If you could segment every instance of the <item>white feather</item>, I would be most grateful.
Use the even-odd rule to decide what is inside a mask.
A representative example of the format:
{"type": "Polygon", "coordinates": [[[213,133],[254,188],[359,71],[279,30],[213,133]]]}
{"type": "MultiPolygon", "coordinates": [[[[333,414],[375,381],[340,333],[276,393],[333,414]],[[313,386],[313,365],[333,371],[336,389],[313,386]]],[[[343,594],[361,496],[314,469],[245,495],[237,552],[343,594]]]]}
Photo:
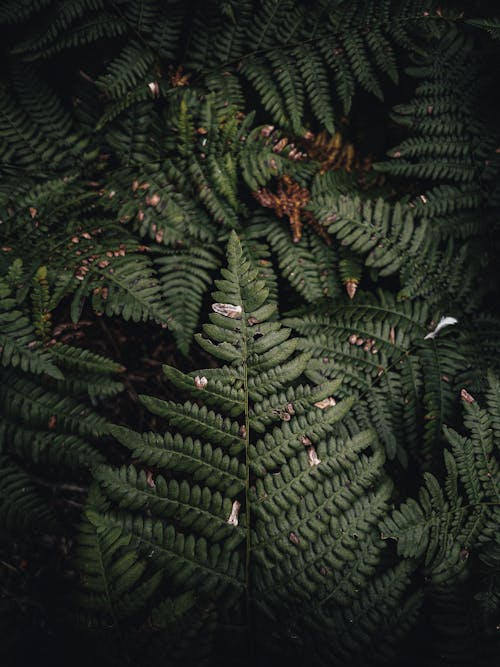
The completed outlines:
{"type": "Polygon", "coordinates": [[[453,317],[442,317],[437,325],[434,330],[427,334],[424,338],[424,340],[431,339],[435,338],[442,329],[448,326],[453,325],[458,323],[458,320],[453,317]]]}

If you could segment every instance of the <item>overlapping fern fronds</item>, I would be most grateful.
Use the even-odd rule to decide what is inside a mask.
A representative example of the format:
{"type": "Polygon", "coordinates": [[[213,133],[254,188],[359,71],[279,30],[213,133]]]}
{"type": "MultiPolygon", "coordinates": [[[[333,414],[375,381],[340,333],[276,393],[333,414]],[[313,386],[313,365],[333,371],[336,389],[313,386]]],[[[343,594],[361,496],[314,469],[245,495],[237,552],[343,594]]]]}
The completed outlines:
{"type": "Polygon", "coordinates": [[[434,466],[442,444],[442,427],[454,414],[457,385],[462,382],[470,383],[478,374],[485,373],[488,367],[488,361],[478,359],[475,369],[462,350],[465,346],[479,350],[475,332],[466,321],[461,322],[457,331],[453,328],[431,340],[423,340],[431,324],[437,322],[443,311],[437,311],[425,300],[398,302],[390,292],[380,290],[376,297],[362,294],[357,295],[355,304],[339,300],[314,311],[286,318],[284,322],[302,335],[300,347],[312,355],[314,360],[308,367],[308,375],[315,380],[344,378],[338,396],[353,392],[366,400],[354,407],[361,422],[374,423],[390,458],[397,455],[405,465],[408,454],[428,466],[434,466]]]}
{"type": "Polygon", "coordinates": [[[57,527],[56,515],[47,498],[46,487],[50,487],[49,480],[87,469],[92,465],[105,460],[97,441],[108,429],[107,421],[89,404],[121,392],[122,386],[115,376],[124,368],[110,360],[87,350],[64,344],[51,337],[50,293],[43,266],[32,279],[17,258],[0,278],[0,337],[2,368],[2,380],[0,388],[0,443],[2,478],[0,509],[3,527],[17,534],[53,530],[57,527]]]}
{"type": "MultiPolygon", "coordinates": [[[[170,2],[167,12],[161,2],[144,3],[136,0],[123,6],[93,0],[60,12],[57,3],[48,3],[48,7],[34,4],[30,12],[34,17],[43,7],[45,15],[42,25],[17,45],[16,53],[27,60],[45,59],[73,47],[95,43],[103,39],[125,34],[131,40],[99,79],[99,85],[112,97],[128,98],[128,102],[146,99],[145,74],[152,80],[160,74],[166,77],[161,65],[181,55],[181,64],[212,89],[223,87],[232,90],[231,101],[242,99],[243,85],[250,83],[274,121],[300,134],[306,117],[311,114],[332,133],[336,124],[335,99],[340,100],[345,113],[349,110],[355,90],[359,87],[381,98],[384,81],[398,81],[396,51],[399,46],[411,47],[414,43],[412,30],[434,11],[433,2],[394,2],[387,0],[376,5],[368,2],[326,4],[318,1],[307,6],[288,0],[266,0],[258,5],[249,1],[234,3],[210,2],[198,7],[191,18],[184,2],[170,2]],[[182,52],[183,27],[189,17],[191,24],[188,49],[182,52]]],[[[168,86],[161,87],[161,94],[167,93],[168,86]]],[[[10,11],[3,19],[9,21],[10,11]]]]}
{"type": "MultiPolygon", "coordinates": [[[[323,621],[315,627],[336,662],[353,643],[349,615],[365,615],[370,630],[390,622],[395,641],[416,609],[412,602],[405,610],[398,630],[388,617],[406,594],[409,569],[397,567],[378,578],[376,573],[383,545],[376,526],[385,514],[392,487],[383,472],[384,454],[370,429],[361,429],[347,416],[353,401],[346,397],[336,405],[331,395],[339,388],[338,380],[313,387],[297,383],[308,365],[309,354],[297,353],[299,339],[290,338],[290,330],[269,319],[277,306],[266,301],[268,290],[244,254],[234,232],[228,244],[228,265],[217,282],[212,314],[197,342],[208,352],[225,363],[219,368],[210,368],[187,375],[171,367],[164,367],[169,381],[192,398],[181,404],[148,396],[141,397],[142,404],[166,421],[168,432],[139,434],[117,425],[111,431],[131,451],[135,464],[119,468],[101,464],[94,468],[94,477],[115,509],[99,511],[100,530],[123,540],[164,572],[176,591],[194,590],[230,610],[241,625],[256,615],[258,624],[275,619],[273,632],[282,637],[281,622],[304,634],[305,645],[313,639],[303,608],[321,604],[323,621]],[[370,604],[384,596],[387,613],[371,616],[370,604]],[[341,603],[343,610],[340,616],[336,610],[341,603]]],[[[368,636],[357,635],[360,659],[364,646],[376,651],[368,636]]]]}
{"type": "Polygon", "coordinates": [[[74,612],[74,622],[87,639],[87,659],[114,661],[134,659],[142,661],[150,659],[159,651],[167,652],[171,665],[182,665],[187,661],[206,660],[211,648],[209,628],[213,625],[215,617],[214,610],[198,604],[192,591],[173,597],[168,595],[163,584],[163,573],[149,557],[130,550],[130,539],[118,529],[109,530],[103,525],[101,514],[109,508],[96,485],[91,485],[84,516],[80,524],[73,561],[80,575],[75,596],[78,611],[74,612]],[[125,637],[121,630],[130,619],[134,619],[134,629],[129,628],[125,637]],[[201,627],[205,628],[205,637],[197,637],[197,644],[194,648],[191,641],[200,633],[201,627]]]}
{"type": "MultiPolygon", "coordinates": [[[[472,661],[487,665],[494,655],[494,643],[488,640],[493,631],[495,613],[498,613],[498,588],[492,588],[491,604],[485,615],[478,606],[466,608],[463,603],[468,594],[463,584],[479,566],[479,559],[495,567],[495,554],[498,549],[498,526],[500,522],[500,475],[499,471],[500,419],[500,382],[493,373],[489,373],[485,407],[481,408],[471,394],[463,388],[461,395],[465,414],[463,423],[468,433],[462,434],[449,427],[445,427],[445,435],[450,448],[443,451],[446,475],[441,485],[433,474],[426,473],[417,499],[408,499],[383,522],[383,531],[387,539],[395,539],[398,553],[406,558],[423,557],[428,593],[434,604],[441,623],[436,623],[433,639],[440,654],[454,660],[458,664],[468,664],[472,661]],[[456,619],[460,633],[445,630],[452,618],[456,619]],[[485,637],[484,645],[477,642],[478,635],[485,637]]],[[[495,580],[491,579],[489,584],[495,586],[495,580]]]]}

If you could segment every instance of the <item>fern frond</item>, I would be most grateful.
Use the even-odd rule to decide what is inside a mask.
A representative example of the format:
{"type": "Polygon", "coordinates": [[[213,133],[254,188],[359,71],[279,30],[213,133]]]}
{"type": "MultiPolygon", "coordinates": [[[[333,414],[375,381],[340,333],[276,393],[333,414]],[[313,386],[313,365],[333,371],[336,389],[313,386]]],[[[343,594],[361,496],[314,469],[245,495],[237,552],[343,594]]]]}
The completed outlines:
{"type": "Polygon", "coordinates": [[[281,225],[275,223],[274,227],[269,226],[267,237],[270,246],[277,257],[277,262],[282,274],[290,283],[307,301],[312,302],[321,300],[326,296],[334,296],[339,291],[339,284],[335,281],[334,268],[337,261],[336,251],[318,239],[313,232],[305,229],[300,243],[294,243],[288,230],[281,225]]]}
{"type": "Polygon", "coordinates": [[[0,430],[0,440],[2,451],[8,451],[37,464],[74,469],[87,467],[104,459],[91,441],[107,431],[107,422],[84,403],[68,397],[65,393],[57,393],[27,377],[19,377],[9,374],[9,383],[4,385],[0,391],[0,406],[2,414],[2,422],[0,430]]]}
{"type": "Polygon", "coordinates": [[[496,40],[500,39],[500,20],[492,18],[494,19],[468,19],[467,22],[469,24],[486,31],[492,38],[496,40]]]}
{"type": "Polygon", "coordinates": [[[168,309],[173,315],[177,324],[174,334],[181,353],[187,354],[197,325],[203,297],[212,280],[212,272],[219,266],[215,249],[210,248],[190,246],[189,250],[180,250],[162,251],[154,262],[159,272],[162,289],[168,309]]]}
{"type": "MultiPolygon", "coordinates": [[[[13,287],[9,283],[8,273],[6,277],[0,277],[0,355],[2,366],[18,367],[24,371],[39,374],[45,373],[57,379],[61,379],[63,375],[54,362],[49,351],[44,348],[41,341],[37,338],[34,326],[29,317],[25,307],[18,303],[13,287]]],[[[18,268],[22,273],[22,264],[18,263],[18,268]]],[[[16,266],[15,261],[11,266],[11,272],[16,266]]]]}
{"type": "Polygon", "coordinates": [[[19,2],[16,0],[8,0],[2,4],[0,15],[0,22],[2,23],[13,24],[20,23],[31,15],[40,11],[48,6],[52,0],[39,0],[19,2]]]}
{"type": "Polygon", "coordinates": [[[431,317],[430,305],[421,299],[410,302],[398,302],[387,292],[380,291],[376,300],[358,295],[356,306],[336,301],[328,308],[285,319],[285,323],[303,335],[299,348],[310,353],[315,360],[309,364],[307,375],[314,380],[343,378],[343,384],[336,394],[342,398],[348,390],[364,397],[366,402],[354,409],[362,424],[374,424],[390,458],[397,455],[403,462],[408,453],[429,465],[441,445],[442,427],[453,413],[457,383],[467,367],[465,356],[454,343],[445,339],[425,342],[426,324],[431,317]]]}
{"type": "Polygon", "coordinates": [[[186,374],[165,366],[168,380],[192,398],[183,404],[143,395],[141,402],[165,421],[169,430],[164,434],[139,434],[122,427],[112,427],[113,434],[132,452],[135,464],[119,469],[96,465],[93,474],[107,498],[121,509],[100,512],[98,520],[104,531],[117,531],[137,550],[159,566],[176,585],[216,596],[228,610],[245,596],[255,613],[259,609],[278,619],[281,606],[292,598],[307,605],[311,599],[353,601],[359,588],[368,591],[383,545],[376,525],[387,513],[392,486],[383,473],[384,454],[371,429],[361,430],[345,417],[354,403],[350,398],[335,401],[339,381],[311,387],[293,381],[305,370],[308,356],[296,355],[297,341],[290,338],[290,330],[271,320],[276,306],[266,303],[268,291],[233,232],[228,243],[228,264],[216,284],[212,316],[197,340],[206,351],[224,362],[224,366],[186,374]],[[366,557],[374,566],[363,566],[366,557]]]}
{"type": "Polygon", "coordinates": [[[74,562],[81,575],[81,587],[78,594],[80,604],[84,611],[84,623],[85,627],[116,626],[121,619],[132,615],[142,608],[159,587],[163,575],[157,570],[148,567],[148,563],[126,548],[129,544],[129,540],[120,534],[119,530],[106,530],[99,519],[98,511],[106,508],[106,504],[93,487],[90,493],[85,515],[79,529],[78,544],[74,557],[74,562]]]}
{"type": "Polygon", "coordinates": [[[57,5],[53,8],[53,12],[46,17],[38,30],[25,41],[16,46],[15,53],[23,56],[25,60],[32,60],[47,59],[67,49],[79,47],[92,44],[99,40],[117,37],[127,32],[127,24],[119,15],[104,10],[102,0],[83,0],[83,2],[76,3],[69,1],[63,4],[63,11],[58,11],[57,5]]]}
{"type": "MultiPolygon", "coordinates": [[[[491,427],[492,419],[489,410],[480,408],[469,394],[462,394],[465,413],[465,424],[470,433],[469,437],[462,436],[449,426],[444,428],[446,438],[452,449],[445,451],[445,460],[447,475],[443,490],[435,476],[426,472],[418,500],[409,499],[384,522],[383,530],[386,536],[396,539],[399,553],[407,557],[425,556],[425,563],[436,584],[440,585],[460,580],[467,567],[467,558],[470,552],[494,537],[500,503],[500,475],[498,461],[498,443],[491,427]]],[[[498,381],[490,375],[490,390],[495,391],[498,381]]],[[[495,414],[495,403],[490,403],[488,407],[495,414]]]]}
{"type": "Polygon", "coordinates": [[[154,63],[154,58],[152,53],[144,48],[144,45],[136,42],[129,43],[116,59],[108,66],[106,74],[102,75],[95,83],[104,93],[114,98],[119,98],[135,88],[138,84],[143,82],[146,75],[150,74],[151,81],[154,79],[154,74],[150,73],[154,63]]]}
{"type": "Polygon", "coordinates": [[[358,197],[351,199],[343,196],[337,200],[331,197],[317,203],[315,213],[320,222],[346,246],[358,253],[367,254],[365,265],[375,267],[381,276],[389,275],[400,269],[403,263],[409,261],[418,254],[425,253],[425,247],[428,242],[427,226],[423,222],[415,228],[413,212],[398,204],[392,207],[380,199],[373,203],[369,201],[364,202],[358,197]]]}
{"type": "Polygon", "coordinates": [[[0,517],[2,528],[9,532],[22,536],[43,531],[53,532],[58,530],[58,523],[54,511],[45,501],[34,484],[30,475],[25,471],[7,455],[3,454],[0,457],[0,517]]]}

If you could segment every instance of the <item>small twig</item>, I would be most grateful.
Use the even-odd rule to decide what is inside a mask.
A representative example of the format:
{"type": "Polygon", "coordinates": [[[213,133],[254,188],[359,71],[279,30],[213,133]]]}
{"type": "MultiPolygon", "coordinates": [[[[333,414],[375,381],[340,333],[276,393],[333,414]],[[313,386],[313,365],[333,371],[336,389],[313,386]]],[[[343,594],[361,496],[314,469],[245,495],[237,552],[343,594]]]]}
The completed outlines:
{"type": "Polygon", "coordinates": [[[87,494],[88,490],[88,486],[82,486],[70,483],[53,483],[42,479],[37,477],[32,477],[35,483],[46,488],[50,488],[53,492],[60,491],[67,491],[79,493],[87,494]]]}
{"type": "Polygon", "coordinates": [[[79,508],[83,508],[84,506],[84,504],[68,499],[64,502],[66,502],[66,504],[79,508]]]}
{"type": "Polygon", "coordinates": [[[16,572],[14,573],[19,574],[19,570],[14,566],[4,561],[5,560],[0,560],[0,564],[13,572],[16,572]]]}
{"type": "Polygon", "coordinates": [[[66,483],[62,483],[57,486],[58,489],[62,490],[75,492],[80,493],[85,493],[85,495],[88,491],[88,487],[81,486],[74,484],[66,483]]]}

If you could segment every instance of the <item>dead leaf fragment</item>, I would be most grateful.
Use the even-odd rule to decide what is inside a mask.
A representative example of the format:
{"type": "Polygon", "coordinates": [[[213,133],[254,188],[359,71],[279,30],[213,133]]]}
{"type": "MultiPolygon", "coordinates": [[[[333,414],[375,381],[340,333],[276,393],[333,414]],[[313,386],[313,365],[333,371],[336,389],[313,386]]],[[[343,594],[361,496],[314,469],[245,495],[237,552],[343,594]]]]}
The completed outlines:
{"type": "Polygon", "coordinates": [[[461,399],[465,402],[471,404],[475,401],[474,397],[470,394],[468,393],[466,389],[463,388],[460,393],[461,399]]]}
{"type": "Polygon", "coordinates": [[[160,88],[158,82],[154,81],[147,84],[154,98],[156,98],[160,96],[160,88]]]}
{"type": "Polygon", "coordinates": [[[321,460],[318,456],[314,446],[309,446],[306,450],[308,461],[310,466],[315,466],[320,464],[321,460]]]}
{"type": "Polygon", "coordinates": [[[336,400],[331,396],[315,403],[313,404],[317,407],[323,410],[329,407],[332,407],[336,405],[336,400]]]}
{"type": "Polygon", "coordinates": [[[146,197],[146,203],[151,206],[156,207],[159,203],[161,199],[159,195],[155,193],[150,197],[146,197]]]}
{"type": "Polygon", "coordinates": [[[197,389],[204,390],[206,387],[208,383],[208,379],[204,376],[200,377],[201,376],[196,376],[194,382],[197,389]]]}
{"type": "Polygon", "coordinates": [[[212,303],[212,309],[217,313],[226,317],[233,319],[237,319],[241,318],[242,310],[242,306],[225,303],[212,303]]]}
{"type": "Polygon", "coordinates": [[[238,526],[238,517],[241,506],[241,504],[239,501],[235,500],[232,505],[232,507],[230,515],[227,521],[227,524],[231,525],[238,526]]]}
{"type": "Polygon", "coordinates": [[[156,485],[154,480],[152,471],[148,470],[147,473],[146,477],[146,481],[147,485],[151,488],[155,488],[156,485]]]}
{"type": "Polygon", "coordinates": [[[356,280],[348,280],[345,284],[346,290],[348,295],[350,299],[353,299],[356,293],[358,286],[358,281],[356,280]]]}
{"type": "Polygon", "coordinates": [[[261,132],[261,136],[263,137],[267,137],[271,135],[271,134],[274,130],[275,129],[273,125],[266,125],[262,127],[261,132]]]}

